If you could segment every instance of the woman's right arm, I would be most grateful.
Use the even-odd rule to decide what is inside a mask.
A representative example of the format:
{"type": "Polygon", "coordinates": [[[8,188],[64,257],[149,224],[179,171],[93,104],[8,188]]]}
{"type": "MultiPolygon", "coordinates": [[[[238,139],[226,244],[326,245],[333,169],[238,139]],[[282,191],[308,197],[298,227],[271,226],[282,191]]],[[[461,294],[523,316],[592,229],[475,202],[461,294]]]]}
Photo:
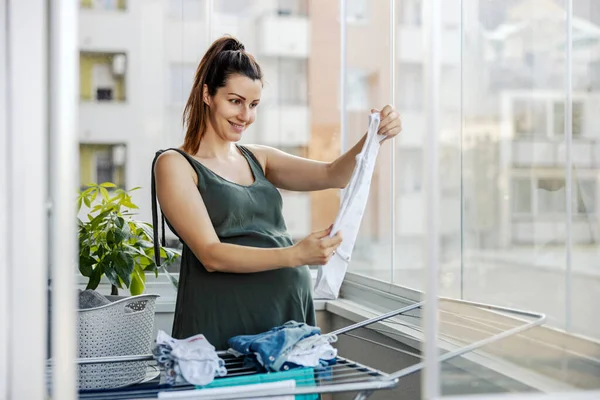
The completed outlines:
{"type": "Polygon", "coordinates": [[[291,247],[266,249],[222,243],[217,236],[200,193],[197,188],[196,175],[186,159],[181,155],[173,151],[169,151],[160,155],[155,166],[155,171],[158,201],[165,216],[191,250],[209,272],[250,273],[303,265],[319,265],[326,264],[333,252],[343,240],[339,234],[329,239],[329,229],[314,233],[295,245],[291,247]]]}

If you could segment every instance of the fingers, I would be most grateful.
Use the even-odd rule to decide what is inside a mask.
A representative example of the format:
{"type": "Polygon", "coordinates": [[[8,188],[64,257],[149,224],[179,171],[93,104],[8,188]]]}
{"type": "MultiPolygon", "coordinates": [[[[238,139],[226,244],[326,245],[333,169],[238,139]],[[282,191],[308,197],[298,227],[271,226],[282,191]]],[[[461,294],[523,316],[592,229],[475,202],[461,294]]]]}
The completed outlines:
{"type": "Polygon", "coordinates": [[[315,232],[314,235],[319,239],[321,239],[329,236],[331,232],[333,225],[330,225],[329,227],[323,230],[315,232]]]}
{"type": "Polygon", "coordinates": [[[385,105],[381,112],[381,115],[382,119],[385,119],[388,115],[394,111],[393,107],[392,106],[388,104],[389,105],[385,105]]]}
{"type": "Polygon", "coordinates": [[[321,239],[321,245],[322,249],[333,249],[338,247],[339,245],[343,240],[342,234],[339,230],[333,237],[329,237],[321,239]]]}
{"type": "Polygon", "coordinates": [[[387,137],[392,137],[396,135],[403,130],[400,122],[397,123],[391,124],[387,126],[383,129],[379,131],[378,132],[379,135],[383,135],[387,137]]]}
{"type": "Polygon", "coordinates": [[[335,253],[342,241],[342,237],[341,232],[338,231],[334,236],[330,238],[322,239],[320,245],[320,251],[319,262],[323,265],[327,264],[331,258],[335,253]]]}
{"type": "Polygon", "coordinates": [[[378,134],[382,134],[387,131],[391,129],[396,127],[396,128],[401,126],[401,122],[399,113],[395,111],[392,111],[387,117],[382,120],[378,129],[378,134]]]}

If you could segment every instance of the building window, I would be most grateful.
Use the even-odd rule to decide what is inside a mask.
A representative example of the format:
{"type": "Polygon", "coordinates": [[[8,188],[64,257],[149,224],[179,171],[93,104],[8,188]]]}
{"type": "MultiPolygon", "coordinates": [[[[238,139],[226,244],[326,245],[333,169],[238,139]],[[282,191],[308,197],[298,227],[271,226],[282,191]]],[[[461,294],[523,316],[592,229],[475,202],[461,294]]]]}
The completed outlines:
{"type": "MultiPolygon", "coordinates": [[[[573,102],[572,107],[572,133],[573,137],[580,136],[582,132],[583,114],[583,102],[573,102]]],[[[560,136],[564,136],[565,112],[564,102],[555,102],[553,110],[554,110],[554,134],[560,136]]]]}
{"type": "Polygon", "coordinates": [[[347,0],[346,5],[346,21],[351,23],[362,22],[366,22],[368,19],[368,9],[369,9],[367,0],[347,0]]]}
{"type": "Polygon", "coordinates": [[[398,83],[397,98],[396,100],[399,108],[419,111],[423,109],[423,95],[424,91],[423,86],[423,72],[421,66],[413,65],[403,65],[400,67],[400,72],[398,75],[398,83]]]}
{"type": "Polygon", "coordinates": [[[402,25],[411,26],[422,26],[422,0],[405,0],[401,2],[397,2],[397,22],[402,25]]]}
{"type": "Polygon", "coordinates": [[[538,214],[560,214],[566,212],[565,185],[565,181],[561,178],[543,178],[537,180],[537,192],[538,214]]]}
{"type": "Polygon", "coordinates": [[[517,137],[547,137],[547,109],[545,101],[533,100],[519,99],[514,101],[513,106],[513,116],[514,132],[517,137]]]}
{"type": "Polygon", "coordinates": [[[576,198],[574,202],[576,209],[576,213],[581,214],[596,214],[597,192],[597,184],[595,180],[582,180],[580,181],[575,181],[574,184],[573,193],[576,198]]]}
{"type": "Polygon", "coordinates": [[[346,109],[352,111],[361,111],[369,109],[371,103],[369,94],[370,90],[369,80],[369,76],[367,72],[359,69],[348,69],[347,74],[347,88],[346,109]]]}
{"type": "Polygon", "coordinates": [[[126,55],[119,53],[96,53],[82,52],[80,56],[80,98],[84,101],[126,101],[125,85],[126,66],[126,55]]]}
{"type": "Polygon", "coordinates": [[[175,19],[184,20],[199,20],[203,19],[206,14],[206,0],[168,0],[168,12],[170,17],[175,19]]]}
{"type": "Polygon", "coordinates": [[[222,14],[227,15],[242,16],[250,14],[252,12],[253,2],[246,0],[222,0],[220,1],[215,1],[214,8],[215,14],[222,14]]]}
{"type": "MultiPolygon", "coordinates": [[[[308,0],[278,0],[276,7],[277,7],[277,14],[281,15],[308,16],[308,0]]],[[[244,0],[243,3],[251,3],[245,0],[244,0]]]]}
{"type": "Polygon", "coordinates": [[[172,64],[170,68],[170,101],[172,105],[181,105],[186,103],[190,94],[195,76],[196,66],[195,64],[172,64]]]}
{"type": "Polygon", "coordinates": [[[127,10],[127,0],[80,0],[80,7],[83,8],[89,9],[112,10],[127,10]]]}
{"type": "Polygon", "coordinates": [[[81,143],[79,148],[80,152],[80,184],[81,188],[86,188],[88,184],[95,183],[112,182],[121,188],[125,188],[126,147],[124,144],[85,144],[81,143]]]}
{"type": "MultiPolygon", "coordinates": [[[[552,138],[550,137],[561,138],[564,134],[565,109],[563,101],[545,100],[523,99],[516,99],[513,104],[513,124],[515,136],[523,138],[529,137],[552,138]]],[[[580,101],[573,102],[572,129],[573,137],[580,137],[583,131],[584,111],[584,104],[580,101]]]]}
{"type": "Polygon", "coordinates": [[[512,184],[512,205],[513,213],[518,214],[532,214],[532,189],[531,180],[528,178],[514,178],[512,184]]]}
{"type": "Polygon", "coordinates": [[[279,104],[294,105],[306,105],[308,101],[307,67],[307,63],[305,59],[281,58],[279,62],[277,78],[278,87],[277,100],[279,104]]]}

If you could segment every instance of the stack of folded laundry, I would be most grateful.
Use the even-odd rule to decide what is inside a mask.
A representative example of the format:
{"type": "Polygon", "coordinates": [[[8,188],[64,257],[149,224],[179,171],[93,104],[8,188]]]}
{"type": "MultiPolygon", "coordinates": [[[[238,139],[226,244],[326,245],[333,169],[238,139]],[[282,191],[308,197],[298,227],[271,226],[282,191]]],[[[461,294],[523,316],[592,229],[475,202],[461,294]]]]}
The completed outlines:
{"type": "Polygon", "coordinates": [[[242,335],[231,338],[228,342],[230,348],[228,352],[237,356],[246,356],[247,360],[258,363],[261,367],[269,371],[283,371],[300,367],[315,367],[331,365],[335,364],[337,350],[330,345],[338,339],[335,335],[320,335],[320,328],[293,321],[288,321],[282,326],[273,328],[266,332],[254,335],[242,335]]]}
{"type": "Polygon", "coordinates": [[[224,361],[218,356],[214,346],[211,345],[202,334],[196,335],[186,339],[178,340],[173,338],[162,330],[157,333],[156,346],[153,351],[155,359],[162,368],[164,384],[173,385],[185,382],[196,385],[206,385],[212,382],[216,376],[222,377],[227,374],[224,361]]]}

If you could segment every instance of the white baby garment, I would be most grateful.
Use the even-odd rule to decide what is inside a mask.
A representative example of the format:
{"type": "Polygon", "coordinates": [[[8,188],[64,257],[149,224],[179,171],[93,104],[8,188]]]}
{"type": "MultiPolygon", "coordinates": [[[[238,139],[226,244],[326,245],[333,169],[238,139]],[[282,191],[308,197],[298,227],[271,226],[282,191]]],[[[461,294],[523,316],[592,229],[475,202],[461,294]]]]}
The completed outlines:
{"type": "Polygon", "coordinates": [[[337,298],[349,263],[368,198],[373,173],[381,142],[385,139],[384,135],[377,134],[380,122],[380,113],[372,113],[369,117],[369,126],[366,140],[361,151],[356,157],[356,164],[348,185],[343,193],[339,210],[331,231],[330,236],[334,236],[338,231],[342,231],[343,241],[327,264],[319,267],[314,290],[314,297],[318,299],[333,299],[337,298]]]}

